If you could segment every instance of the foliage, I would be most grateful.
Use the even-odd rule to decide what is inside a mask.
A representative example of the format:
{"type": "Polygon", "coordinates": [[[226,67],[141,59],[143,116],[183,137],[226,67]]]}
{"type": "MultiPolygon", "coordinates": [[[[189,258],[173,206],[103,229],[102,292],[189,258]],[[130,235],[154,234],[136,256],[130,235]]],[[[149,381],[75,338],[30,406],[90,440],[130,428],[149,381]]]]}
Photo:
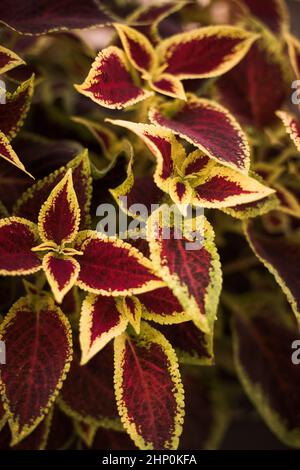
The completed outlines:
{"type": "Polygon", "coordinates": [[[244,393],[270,429],[285,445],[300,448],[300,368],[291,361],[293,340],[299,339],[300,307],[300,107],[291,103],[292,82],[300,79],[300,40],[292,34],[285,0],[223,0],[223,19],[219,21],[217,0],[202,2],[169,1],[143,6],[131,1],[36,1],[2,0],[0,18],[0,75],[6,89],[0,111],[0,340],[6,344],[6,363],[0,365],[0,449],[132,449],[210,449],[218,447],[231,420],[244,413],[243,402],[244,393]],[[114,236],[99,232],[96,208],[103,203],[112,204],[120,221],[121,213],[136,225],[144,222],[146,239],[138,239],[134,230],[114,236]],[[132,204],[176,206],[186,216],[184,205],[192,205],[193,213],[178,239],[174,221],[132,212],[132,204]],[[195,226],[200,226],[201,247],[196,250],[185,249],[193,238],[195,226]],[[128,208],[121,202],[126,195],[128,208]]]}

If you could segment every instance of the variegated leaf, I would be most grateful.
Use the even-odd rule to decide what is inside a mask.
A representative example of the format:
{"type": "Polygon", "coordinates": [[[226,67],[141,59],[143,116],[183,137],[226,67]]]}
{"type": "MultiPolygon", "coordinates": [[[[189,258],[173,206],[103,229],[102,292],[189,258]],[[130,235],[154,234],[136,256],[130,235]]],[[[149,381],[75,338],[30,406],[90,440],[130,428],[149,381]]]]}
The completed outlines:
{"type": "Polygon", "coordinates": [[[0,74],[3,74],[17,66],[25,63],[19,56],[12,51],[2,46],[0,46],[0,74]]]}
{"type": "Polygon", "coordinates": [[[187,103],[180,101],[151,109],[149,117],[153,124],[156,124],[172,131],[197,147],[210,157],[227,166],[243,173],[248,173],[250,162],[250,148],[245,134],[236,120],[227,110],[215,102],[205,99],[198,98],[192,95],[188,95],[187,103]]]}
{"type": "Polygon", "coordinates": [[[136,249],[128,243],[113,237],[109,237],[93,231],[83,231],[77,236],[75,248],[83,254],[75,257],[80,264],[80,271],[77,284],[82,289],[92,293],[109,296],[121,296],[140,293],[150,291],[165,284],[157,276],[154,272],[151,262],[146,258],[136,249]]]}
{"type": "Polygon", "coordinates": [[[183,228],[176,220],[172,223],[167,216],[158,217],[160,211],[156,211],[149,219],[147,231],[150,245],[151,257],[154,265],[163,279],[178,299],[184,310],[201,330],[206,333],[212,331],[217,309],[222,282],[222,277],[219,258],[214,242],[214,235],[212,227],[203,216],[193,219],[186,220],[183,228]],[[167,235],[165,230],[169,231],[167,235]]]}
{"type": "Polygon", "coordinates": [[[281,120],[286,128],[286,132],[287,132],[294,143],[299,152],[300,152],[300,124],[298,120],[292,115],[286,112],[282,111],[277,111],[277,115],[281,120]]]}
{"type": "Polygon", "coordinates": [[[0,131],[10,140],[15,136],[23,124],[28,112],[31,102],[33,94],[34,84],[34,75],[30,79],[20,85],[14,93],[7,93],[5,103],[0,105],[0,131]]]}
{"type": "Polygon", "coordinates": [[[68,370],[72,355],[72,343],[70,326],[67,319],[58,307],[54,303],[50,296],[39,298],[28,296],[20,299],[13,305],[0,327],[0,337],[6,344],[9,354],[7,363],[1,366],[1,393],[4,400],[4,406],[8,414],[8,420],[13,436],[13,444],[18,443],[32,432],[43,419],[56,397],[68,370]]]}
{"type": "Polygon", "coordinates": [[[38,222],[38,217],[41,207],[50,195],[54,188],[61,180],[67,171],[71,168],[73,184],[80,209],[81,220],[80,221],[80,230],[88,227],[90,220],[90,207],[92,191],[92,185],[91,172],[88,153],[85,149],[84,151],[71,160],[67,165],[60,168],[44,178],[41,179],[24,192],[16,203],[13,209],[13,215],[22,216],[34,222],[38,222]]]}
{"type": "Polygon", "coordinates": [[[4,218],[0,220],[0,275],[24,275],[34,273],[41,269],[41,262],[37,254],[32,251],[32,248],[37,244],[39,237],[37,226],[31,222],[19,217],[12,217],[8,218],[4,218]]]}
{"type": "Polygon", "coordinates": [[[117,31],[125,51],[129,60],[134,67],[144,75],[142,76],[146,79],[150,76],[155,64],[156,57],[154,48],[148,39],[143,34],[136,30],[128,26],[120,24],[114,24],[117,31]]]}
{"type": "Polygon", "coordinates": [[[65,256],[59,256],[57,253],[50,252],[44,256],[43,261],[43,269],[45,273],[55,299],[58,303],[62,303],[64,297],[70,290],[74,285],[76,281],[79,274],[80,268],[78,261],[71,257],[65,256]]]}
{"type": "Polygon", "coordinates": [[[120,109],[137,103],[151,96],[152,92],[147,91],[136,85],[131,75],[127,62],[125,53],[120,49],[114,46],[110,46],[99,53],[95,60],[87,77],[81,85],[75,85],[76,90],[88,97],[100,105],[112,109],[120,109]]]}
{"type": "Polygon", "coordinates": [[[33,0],[27,0],[25,9],[23,0],[15,0],[13,7],[9,0],[3,0],[2,3],[1,23],[3,23],[12,29],[22,34],[37,35],[44,34],[50,32],[64,31],[72,29],[82,29],[110,24],[117,19],[104,9],[97,3],[92,0],[85,0],[85,2],[75,2],[72,0],[66,0],[62,2],[59,0],[52,0],[50,9],[48,0],[40,0],[38,4],[33,0]]]}
{"type": "Polygon", "coordinates": [[[124,332],[128,324],[128,320],[117,307],[116,299],[113,297],[102,296],[93,294],[88,294],[82,304],[80,323],[80,341],[82,357],[81,358],[81,365],[85,364],[102,349],[103,349],[110,340],[124,332]]]}
{"type": "Polygon", "coordinates": [[[38,226],[41,239],[45,242],[54,242],[59,246],[73,241],[77,234],[80,222],[80,210],[73,184],[72,177],[72,172],[70,168],[66,174],[51,192],[48,198],[41,208],[39,215],[38,226]]]}
{"type": "Polygon", "coordinates": [[[141,326],[141,331],[139,335],[133,335],[123,334],[115,339],[115,390],[118,408],[123,425],[136,445],[141,449],[167,449],[172,450],[178,447],[179,439],[182,429],[184,410],[184,395],[176,355],[170,344],[161,333],[143,322],[141,326]]]}
{"type": "Polygon", "coordinates": [[[225,73],[232,68],[246,55],[254,41],[259,37],[256,34],[250,33],[240,28],[222,25],[205,27],[171,36],[160,43],[157,49],[158,57],[164,72],[175,76],[180,79],[203,78],[213,77],[221,75],[225,73]]]}
{"type": "Polygon", "coordinates": [[[29,173],[27,171],[17,155],[11,146],[9,141],[7,137],[0,131],[0,158],[2,158],[6,160],[13,165],[25,173],[30,177],[34,179],[34,177],[29,173]]]}

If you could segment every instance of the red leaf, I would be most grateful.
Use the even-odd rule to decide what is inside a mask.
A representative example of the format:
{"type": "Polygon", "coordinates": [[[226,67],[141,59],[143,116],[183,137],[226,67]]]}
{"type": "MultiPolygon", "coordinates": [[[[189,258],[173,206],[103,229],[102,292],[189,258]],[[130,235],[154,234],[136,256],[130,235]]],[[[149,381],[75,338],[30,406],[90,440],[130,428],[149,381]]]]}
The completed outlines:
{"type": "Polygon", "coordinates": [[[200,175],[194,188],[194,196],[192,199],[192,203],[201,207],[216,208],[222,208],[231,207],[243,203],[248,203],[262,199],[274,193],[274,190],[265,186],[255,179],[219,165],[211,165],[207,177],[203,176],[202,181],[200,175]]]}
{"type": "Polygon", "coordinates": [[[292,306],[296,318],[300,323],[300,244],[296,238],[284,236],[273,236],[263,231],[259,224],[253,221],[249,221],[245,228],[247,237],[251,247],[256,255],[260,260],[273,275],[283,290],[292,306]]]}
{"type": "Polygon", "coordinates": [[[63,177],[68,169],[72,168],[72,178],[74,188],[79,205],[81,218],[80,225],[80,229],[86,228],[89,223],[89,212],[92,188],[91,185],[91,173],[89,159],[87,151],[84,151],[69,162],[65,167],[61,167],[57,170],[39,181],[24,192],[13,208],[14,215],[21,215],[27,219],[37,223],[38,217],[42,205],[49,196],[51,192],[63,177]]]}
{"type": "Polygon", "coordinates": [[[39,298],[23,297],[14,304],[0,327],[0,338],[4,341],[9,352],[6,365],[1,366],[1,378],[2,394],[8,415],[8,420],[13,436],[13,444],[17,443],[30,434],[42,420],[55,398],[68,370],[72,354],[72,343],[69,322],[58,307],[54,303],[50,297],[39,298]]]}
{"type": "Polygon", "coordinates": [[[33,94],[34,80],[34,75],[30,79],[20,85],[15,92],[11,94],[9,93],[6,94],[6,99],[5,103],[0,105],[0,129],[6,136],[10,140],[16,135],[23,123],[27,115],[30,105],[33,94]]]}
{"type": "Polygon", "coordinates": [[[151,320],[158,323],[165,324],[174,324],[182,322],[189,318],[182,308],[181,304],[168,287],[164,287],[160,289],[138,295],[138,298],[142,305],[142,316],[147,320],[151,320]]]}
{"type": "Polygon", "coordinates": [[[82,307],[80,321],[80,342],[82,354],[81,364],[85,364],[102,349],[111,339],[125,331],[128,322],[126,318],[122,315],[117,307],[115,298],[111,297],[99,296],[93,294],[89,294],[82,303],[82,307]]]}
{"type": "Polygon", "coordinates": [[[87,364],[83,366],[79,363],[79,352],[75,352],[69,373],[60,395],[59,403],[64,412],[73,418],[85,423],[92,425],[110,426],[117,429],[121,427],[119,420],[113,389],[113,352],[111,346],[107,346],[87,364]]]}
{"type": "Polygon", "coordinates": [[[181,363],[193,365],[212,365],[213,361],[213,334],[206,335],[195,326],[193,322],[188,321],[174,325],[163,325],[159,327],[159,329],[172,345],[176,352],[179,362],[181,363]]]}
{"type": "Polygon", "coordinates": [[[278,111],[276,114],[282,121],[286,129],[286,131],[290,136],[290,137],[299,151],[300,151],[300,124],[298,120],[292,115],[286,112],[282,111],[278,111]]]}
{"type": "Polygon", "coordinates": [[[170,37],[161,42],[157,48],[157,52],[160,62],[164,67],[164,72],[175,76],[181,79],[199,78],[212,77],[224,74],[238,63],[246,54],[251,46],[258,36],[242,29],[230,26],[209,26],[178,34],[170,37]]]}
{"type": "Polygon", "coordinates": [[[185,6],[185,1],[178,2],[168,1],[163,2],[165,3],[155,4],[149,4],[143,5],[135,10],[132,15],[128,18],[128,22],[135,25],[134,27],[150,40],[152,42],[156,44],[160,40],[159,35],[157,29],[159,23],[164,19],[173,13],[179,10],[185,6]]]}
{"type": "Polygon", "coordinates": [[[37,244],[38,238],[38,231],[36,225],[24,219],[17,217],[13,217],[9,218],[0,219],[0,275],[21,275],[33,273],[41,269],[41,262],[38,256],[30,250],[37,244]]]}
{"type": "Polygon", "coordinates": [[[142,323],[140,335],[136,336],[129,336],[124,334],[115,339],[115,390],[119,413],[124,426],[136,445],[141,449],[176,449],[182,429],[184,401],[183,392],[176,356],[171,346],[164,336],[146,323],[142,323]]]}
{"type": "Polygon", "coordinates": [[[164,73],[154,80],[152,80],[150,84],[152,88],[162,94],[183,100],[186,100],[186,97],[183,86],[180,80],[170,74],[164,73]]]}
{"type": "MultiPolygon", "coordinates": [[[[247,395],[257,410],[275,435],[287,445],[299,448],[300,444],[299,433],[300,403],[298,391],[300,384],[300,370],[298,365],[292,362],[294,340],[299,342],[300,338],[298,329],[287,321],[287,316],[281,318],[280,309],[275,302],[265,302],[259,306],[262,299],[254,295],[251,299],[251,305],[244,306],[240,298],[234,308],[233,330],[234,358],[237,373],[247,395]]],[[[283,252],[280,257],[285,257],[283,252]]]]}
{"type": "Polygon", "coordinates": [[[43,261],[43,268],[47,278],[49,285],[50,285],[56,301],[60,304],[67,293],[72,288],[76,281],[79,273],[80,267],[79,263],[75,259],[71,257],[64,256],[60,256],[54,253],[50,252],[44,256],[43,261]]]}
{"type": "Polygon", "coordinates": [[[153,47],[149,41],[143,34],[136,30],[125,25],[114,24],[128,58],[132,65],[138,70],[143,73],[143,77],[147,79],[150,75],[152,70],[155,65],[155,58],[156,60],[155,52],[153,47]]]}
{"type": "Polygon", "coordinates": [[[47,415],[43,420],[27,437],[17,444],[11,449],[16,450],[32,450],[30,451],[39,450],[44,450],[47,444],[49,434],[51,426],[53,413],[53,407],[47,415]]]}
{"type": "Polygon", "coordinates": [[[279,109],[287,96],[287,92],[290,86],[290,79],[285,57],[284,57],[276,40],[267,36],[259,40],[251,49],[244,60],[234,69],[217,81],[217,84],[221,99],[224,105],[243,123],[260,127],[264,127],[271,123],[275,118],[275,111],[279,109]]]}
{"type": "Polygon", "coordinates": [[[19,65],[24,64],[24,62],[18,55],[6,48],[2,46],[0,46],[0,74],[3,74],[8,71],[19,65]]]}
{"type": "Polygon", "coordinates": [[[246,136],[237,122],[226,109],[222,107],[215,102],[189,95],[187,103],[178,102],[176,106],[167,104],[157,108],[153,108],[150,112],[150,120],[154,123],[163,127],[171,130],[197,147],[210,157],[225,165],[244,173],[248,173],[250,162],[250,151],[246,136]]]}
{"type": "Polygon", "coordinates": [[[90,71],[83,84],[74,86],[79,92],[93,100],[99,105],[113,109],[120,109],[134,104],[152,95],[152,93],[144,90],[135,84],[133,79],[130,73],[125,54],[122,50],[114,46],[110,46],[99,53],[94,62],[90,71]]]}
{"type": "Polygon", "coordinates": [[[4,159],[25,173],[29,176],[34,179],[32,175],[28,173],[23,164],[11,146],[6,136],[0,131],[0,158],[4,159]]]}
{"type": "Polygon", "coordinates": [[[170,131],[159,128],[157,126],[145,124],[138,124],[122,120],[107,120],[112,123],[112,124],[127,128],[139,136],[144,142],[156,158],[157,166],[154,177],[156,184],[162,189],[166,191],[168,190],[169,182],[169,178],[173,175],[174,169],[174,163],[181,162],[185,157],[185,148],[179,143],[174,135],[170,131]]]}
{"type": "Polygon", "coordinates": [[[214,242],[214,234],[211,226],[204,217],[186,220],[184,228],[172,225],[168,220],[157,221],[158,212],[149,217],[148,228],[151,256],[155,268],[159,271],[162,278],[177,297],[185,311],[200,329],[207,334],[211,329],[215,319],[222,281],[219,258],[214,242]],[[196,245],[192,247],[186,246],[193,240],[196,245]],[[165,236],[165,230],[169,230],[170,236],[165,236]],[[178,230],[181,230],[180,237],[176,236],[178,230]]]}
{"type": "Polygon", "coordinates": [[[50,5],[48,0],[39,0],[38,4],[33,0],[27,0],[25,9],[23,0],[14,0],[13,6],[9,0],[2,0],[1,7],[1,22],[13,29],[24,34],[42,34],[48,32],[62,31],[70,29],[82,29],[97,25],[102,26],[112,22],[112,18],[110,14],[102,10],[97,3],[92,0],[87,0],[84,2],[75,2],[72,0],[53,0],[50,5]]]}
{"type": "Polygon", "coordinates": [[[282,0],[264,0],[263,2],[259,0],[243,0],[241,1],[248,7],[250,14],[256,17],[264,23],[276,34],[280,34],[285,29],[287,29],[289,21],[287,8],[285,2],[282,0]]]}
{"type": "Polygon", "coordinates": [[[59,246],[73,241],[77,234],[80,221],[80,210],[73,184],[71,168],[69,169],[65,175],[52,191],[40,210],[38,224],[40,236],[44,242],[54,242],[59,246]]]}
{"type": "Polygon", "coordinates": [[[127,243],[117,239],[103,236],[99,233],[91,231],[82,231],[79,235],[76,241],[76,249],[83,252],[83,255],[76,257],[81,267],[77,283],[82,289],[96,294],[117,296],[118,295],[136,294],[157,288],[164,284],[153,272],[152,264],[137,250],[127,243]]]}

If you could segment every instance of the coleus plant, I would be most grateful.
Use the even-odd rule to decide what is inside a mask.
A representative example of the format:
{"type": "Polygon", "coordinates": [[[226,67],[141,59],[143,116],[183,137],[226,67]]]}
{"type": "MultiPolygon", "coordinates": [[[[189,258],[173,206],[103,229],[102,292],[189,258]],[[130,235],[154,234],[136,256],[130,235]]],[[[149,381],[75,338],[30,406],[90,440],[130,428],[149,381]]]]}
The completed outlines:
{"type": "Polygon", "coordinates": [[[28,1],[26,12],[20,0],[11,5],[3,0],[0,17],[0,73],[6,88],[0,110],[0,291],[0,337],[8,355],[1,365],[0,448],[25,449],[91,448],[98,449],[174,449],[217,448],[238,405],[237,416],[248,414],[243,399],[244,391],[267,426],[285,445],[300,447],[299,367],[291,359],[293,341],[299,338],[299,311],[300,125],[299,106],[290,103],[291,84],[300,79],[300,42],[290,30],[288,10],[283,0],[227,0],[222,25],[217,17],[218,2],[168,2],[143,6],[119,2],[68,2],[28,1]],[[140,239],[131,228],[125,235],[109,236],[97,230],[96,207],[107,202],[145,232],[140,239]],[[136,213],[132,207],[142,203],[149,211],[152,204],[175,206],[186,216],[186,205],[193,207],[192,217],[186,220],[179,239],[174,220],[156,216],[160,212],[136,213]],[[110,25],[112,35],[101,29],[93,31],[93,38],[105,37],[96,52],[83,29],[110,25]],[[187,250],[198,226],[202,245],[196,250],[187,250]]]}

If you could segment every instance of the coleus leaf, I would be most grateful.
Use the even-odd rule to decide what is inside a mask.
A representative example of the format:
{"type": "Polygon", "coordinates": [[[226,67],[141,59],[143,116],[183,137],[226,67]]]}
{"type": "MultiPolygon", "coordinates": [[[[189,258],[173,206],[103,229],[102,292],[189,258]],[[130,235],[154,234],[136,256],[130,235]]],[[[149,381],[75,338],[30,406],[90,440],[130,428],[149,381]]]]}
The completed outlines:
{"type": "Polygon", "coordinates": [[[124,127],[130,130],[139,136],[144,142],[156,158],[157,167],[154,175],[154,179],[158,187],[167,192],[169,185],[169,179],[173,174],[176,163],[181,163],[185,157],[185,150],[182,145],[171,132],[153,125],[143,124],[137,124],[129,121],[119,120],[109,120],[112,124],[124,127]]]}
{"type": "Polygon", "coordinates": [[[284,30],[288,28],[289,21],[289,17],[287,8],[284,0],[264,0],[264,2],[257,0],[240,0],[248,9],[248,15],[250,11],[250,13],[261,21],[268,26],[273,33],[278,34],[282,34],[284,30]]]}
{"type": "Polygon", "coordinates": [[[34,177],[29,173],[27,171],[17,155],[11,146],[7,137],[0,131],[0,158],[2,158],[18,168],[25,173],[30,177],[34,179],[34,177]]]}
{"type": "Polygon", "coordinates": [[[29,450],[33,451],[40,450],[45,450],[47,443],[51,427],[53,414],[53,406],[46,416],[38,426],[25,438],[20,442],[14,446],[13,446],[12,450],[29,450]]]}
{"type": "Polygon", "coordinates": [[[207,155],[220,163],[243,173],[248,173],[250,162],[250,151],[246,136],[233,116],[224,108],[215,102],[189,95],[186,103],[180,101],[170,104],[166,104],[150,110],[149,118],[153,124],[156,124],[172,131],[197,147],[207,155]]]}
{"type": "Polygon", "coordinates": [[[20,299],[13,305],[0,327],[0,335],[10,353],[6,364],[1,367],[1,392],[4,402],[4,406],[8,414],[8,420],[13,436],[13,444],[17,443],[30,434],[43,419],[53,401],[54,401],[69,368],[69,364],[72,356],[72,343],[70,326],[68,320],[49,296],[39,297],[26,296],[20,299]]]}
{"type": "Polygon", "coordinates": [[[177,226],[165,218],[159,221],[157,217],[158,212],[154,212],[149,219],[147,232],[148,234],[152,261],[162,278],[172,290],[180,302],[184,310],[203,332],[209,333],[212,329],[216,314],[222,281],[219,257],[215,246],[213,229],[204,216],[186,220],[183,228],[177,226]],[[186,247],[192,241],[198,243],[196,247],[186,247]],[[163,236],[166,229],[170,230],[170,236],[163,236]],[[176,237],[176,232],[181,229],[181,237],[176,237]]]}
{"type": "Polygon", "coordinates": [[[179,301],[168,287],[163,287],[157,290],[137,295],[142,307],[142,317],[147,320],[153,321],[160,324],[177,324],[190,319],[189,315],[184,311],[179,301]]]}
{"type": "Polygon", "coordinates": [[[229,168],[219,165],[212,161],[208,162],[206,157],[200,152],[193,152],[186,160],[187,165],[190,160],[193,166],[203,166],[198,174],[194,173],[195,179],[191,179],[191,185],[193,189],[193,194],[191,198],[192,205],[211,208],[224,208],[243,203],[250,203],[265,198],[274,193],[273,189],[269,188],[250,176],[239,173],[229,168]]]}
{"type": "Polygon", "coordinates": [[[43,204],[39,213],[38,224],[40,236],[43,242],[54,242],[59,246],[73,241],[77,234],[80,222],[80,210],[72,179],[72,172],[70,168],[66,174],[51,192],[48,198],[43,204]]]}
{"type": "Polygon", "coordinates": [[[91,172],[88,154],[86,149],[65,165],[44,178],[40,180],[25,191],[15,205],[13,211],[13,215],[21,215],[27,219],[37,223],[39,214],[42,205],[50,195],[52,191],[66,173],[68,169],[72,169],[72,179],[74,188],[79,205],[81,218],[80,225],[80,229],[86,228],[89,223],[90,218],[89,213],[91,199],[92,187],[91,172]]]}
{"type": "Polygon", "coordinates": [[[178,34],[166,39],[160,43],[157,49],[158,58],[164,72],[172,75],[180,79],[203,78],[214,77],[225,73],[236,65],[247,53],[253,42],[257,40],[257,35],[236,27],[230,26],[210,26],[178,34]]]}
{"type": "Polygon", "coordinates": [[[29,450],[33,451],[40,450],[44,450],[47,444],[48,436],[50,431],[52,419],[53,410],[51,409],[41,423],[26,437],[20,442],[14,445],[11,442],[11,434],[8,423],[4,428],[0,435],[0,449],[3,450],[18,451],[29,450]]]}
{"type": "Polygon", "coordinates": [[[300,269],[300,244],[295,236],[273,236],[265,232],[258,222],[250,221],[245,225],[245,233],[252,249],[256,255],[269,271],[273,275],[285,294],[286,294],[298,322],[300,322],[300,299],[299,295],[300,269]]]}
{"type": "Polygon", "coordinates": [[[117,307],[116,299],[112,297],[101,296],[93,294],[88,294],[82,304],[80,320],[80,333],[79,337],[82,355],[81,360],[81,365],[85,364],[102,349],[110,340],[124,332],[127,326],[128,322],[127,318],[123,315],[117,307]]]}
{"type": "Polygon", "coordinates": [[[159,329],[172,345],[175,350],[180,363],[190,365],[212,365],[214,360],[213,347],[213,334],[206,334],[199,330],[192,321],[185,321],[174,325],[163,325],[159,327],[159,329]]]}
{"type": "Polygon", "coordinates": [[[98,54],[85,81],[80,85],[74,85],[79,92],[93,100],[99,105],[113,109],[120,109],[137,103],[151,96],[153,93],[143,89],[139,86],[135,84],[130,72],[125,53],[120,49],[114,46],[110,46],[102,51],[98,54]]]}
{"type": "Polygon", "coordinates": [[[299,333],[296,328],[289,327],[286,322],[280,320],[274,306],[272,311],[269,305],[253,311],[253,300],[250,311],[252,315],[246,314],[247,310],[243,311],[240,301],[237,309],[233,324],[234,355],[237,372],[246,393],[270,428],[286,445],[300,447],[300,432],[299,427],[300,405],[298,394],[294,392],[298,389],[300,381],[299,367],[291,361],[291,346],[294,340],[299,338],[299,333]]]}
{"type": "Polygon", "coordinates": [[[43,269],[46,275],[49,284],[54,295],[55,299],[58,303],[61,303],[65,295],[68,293],[75,283],[79,274],[80,268],[78,261],[71,257],[63,256],[63,257],[49,251],[43,258],[43,269]]]}
{"type": "Polygon", "coordinates": [[[34,74],[30,79],[20,85],[15,92],[11,94],[9,93],[6,94],[6,99],[5,103],[0,105],[0,131],[10,140],[16,135],[23,123],[25,119],[29,109],[33,94],[34,80],[34,74]]]}
{"type": "Polygon", "coordinates": [[[12,51],[2,46],[0,46],[0,74],[3,74],[8,71],[20,65],[25,63],[19,56],[12,51]]]}
{"type": "Polygon", "coordinates": [[[281,120],[286,128],[286,132],[287,132],[294,143],[299,152],[300,150],[300,124],[298,120],[292,115],[284,111],[277,111],[277,115],[281,120]]]}
{"type": "Polygon", "coordinates": [[[129,24],[136,24],[133,26],[151,41],[151,42],[155,44],[159,42],[158,25],[162,20],[184,7],[186,3],[185,1],[175,2],[171,1],[167,1],[159,4],[151,4],[143,5],[138,8],[129,16],[128,21],[129,24]]]}
{"type": "Polygon", "coordinates": [[[94,26],[103,26],[112,22],[112,16],[92,0],[88,0],[83,3],[79,1],[74,4],[73,0],[67,0],[62,3],[60,0],[54,0],[51,4],[50,9],[48,0],[40,0],[38,6],[34,0],[28,0],[25,9],[22,0],[16,0],[13,5],[7,0],[3,0],[2,5],[1,22],[13,29],[23,34],[36,34],[34,35],[44,34],[48,32],[63,31],[71,29],[82,29],[94,26]]]}
{"type": "Polygon", "coordinates": [[[12,217],[8,218],[0,219],[0,275],[24,275],[34,273],[41,269],[41,262],[37,254],[32,251],[32,249],[37,243],[39,237],[37,228],[35,224],[20,217],[12,217]]]}
{"type": "Polygon", "coordinates": [[[118,307],[123,317],[127,320],[128,324],[132,326],[137,335],[140,333],[140,328],[142,313],[142,306],[138,297],[136,296],[129,296],[120,298],[116,302],[118,307]]]}
{"type": "Polygon", "coordinates": [[[115,339],[115,390],[118,408],[123,425],[136,445],[141,449],[177,449],[182,428],[184,409],[184,394],[181,382],[176,355],[170,344],[161,333],[149,326],[146,322],[142,322],[140,334],[136,335],[123,334],[115,339]]]}
{"type": "Polygon", "coordinates": [[[183,100],[186,100],[185,92],[181,81],[177,78],[170,74],[166,73],[163,73],[156,78],[150,81],[150,85],[152,89],[160,93],[171,97],[176,98],[183,100]]]}
{"type": "Polygon", "coordinates": [[[279,204],[278,198],[273,194],[262,199],[258,200],[248,203],[243,204],[239,204],[233,207],[222,208],[222,211],[226,213],[235,218],[242,220],[250,218],[254,218],[265,214],[277,208],[279,204]]]}
{"type": "MultiPolygon", "coordinates": [[[[154,177],[157,186],[168,193],[176,205],[192,203],[196,206],[212,208],[223,208],[233,206],[239,203],[247,203],[264,198],[275,192],[268,188],[255,179],[234,170],[218,164],[199,151],[194,151],[186,157],[184,148],[177,140],[172,132],[152,125],[138,124],[120,120],[110,120],[114,124],[125,127],[136,133],[145,143],[157,158],[157,165],[154,177]]],[[[133,186],[131,173],[124,183],[124,187],[118,188],[117,193],[113,192],[114,197],[126,192],[125,188],[133,186]]],[[[228,138],[224,135],[224,141],[228,138]]]]}
{"type": "Polygon", "coordinates": [[[116,406],[113,388],[113,354],[112,347],[108,345],[104,349],[85,365],[80,365],[80,356],[79,351],[75,350],[74,356],[69,373],[61,392],[59,399],[59,405],[64,412],[69,416],[86,424],[107,427],[114,429],[120,429],[121,427],[116,406]]]}
{"type": "Polygon", "coordinates": [[[117,31],[123,47],[132,66],[142,73],[144,78],[146,79],[150,76],[152,71],[155,66],[155,62],[156,58],[155,51],[151,43],[143,34],[136,30],[128,26],[119,24],[114,24],[117,31]]]}
{"type": "Polygon", "coordinates": [[[165,284],[154,273],[151,262],[146,258],[136,249],[126,242],[112,237],[108,237],[93,231],[83,231],[77,236],[75,248],[83,254],[75,258],[80,262],[80,273],[77,281],[77,285],[84,290],[93,293],[112,296],[136,294],[152,290],[165,284]]]}
{"type": "Polygon", "coordinates": [[[277,41],[272,35],[268,34],[264,31],[263,35],[252,47],[247,55],[240,64],[227,74],[220,78],[217,83],[217,86],[221,101],[243,124],[252,125],[259,127],[264,127],[272,123],[275,118],[275,113],[281,106],[287,95],[287,91],[290,86],[290,78],[286,60],[277,41]]]}

